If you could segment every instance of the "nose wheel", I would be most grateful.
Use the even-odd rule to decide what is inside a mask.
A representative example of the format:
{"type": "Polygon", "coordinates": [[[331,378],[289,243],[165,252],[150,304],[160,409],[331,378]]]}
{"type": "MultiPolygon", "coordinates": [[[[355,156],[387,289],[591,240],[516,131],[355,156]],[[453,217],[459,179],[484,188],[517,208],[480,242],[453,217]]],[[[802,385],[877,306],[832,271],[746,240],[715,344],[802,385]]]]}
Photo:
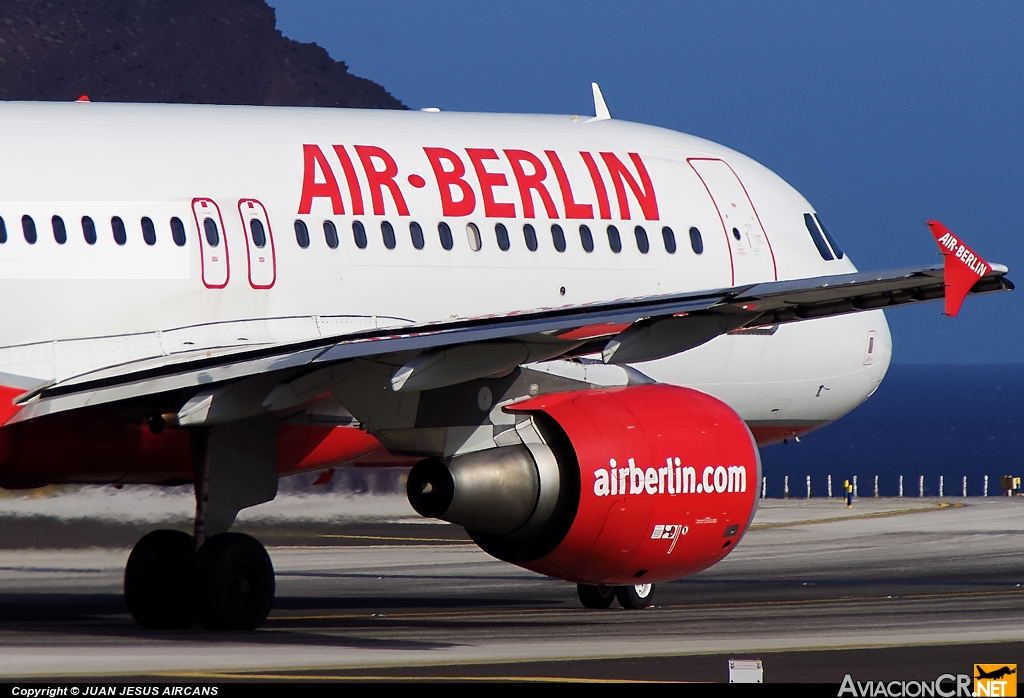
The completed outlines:
{"type": "Polygon", "coordinates": [[[642,609],[653,605],[654,584],[646,584],[619,586],[577,584],[578,597],[585,608],[598,609],[606,609],[611,605],[612,601],[617,599],[622,608],[631,610],[642,609]]]}
{"type": "Polygon", "coordinates": [[[583,606],[589,609],[607,609],[615,599],[615,587],[604,585],[599,585],[577,584],[577,588],[578,596],[583,606]]]}
{"type": "Polygon", "coordinates": [[[252,630],[265,621],[272,607],[275,590],[274,569],[265,548],[254,538],[240,533],[223,533],[210,537],[196,553],[192,536],[179,531],[159,530],[146,535],[137,544],[130,555],[125,572],[125,599],[132,616],[142,626],[151,629],[179,629],[191,627],[196,621],[211,629],[252,630]]]}
{"type": "Polygon", "coordinates": [[[654,584],[639,584],[616,587],[615,595],[621,606],[625,609],[642,609],[653,605],[654,589],[654,584]]]}

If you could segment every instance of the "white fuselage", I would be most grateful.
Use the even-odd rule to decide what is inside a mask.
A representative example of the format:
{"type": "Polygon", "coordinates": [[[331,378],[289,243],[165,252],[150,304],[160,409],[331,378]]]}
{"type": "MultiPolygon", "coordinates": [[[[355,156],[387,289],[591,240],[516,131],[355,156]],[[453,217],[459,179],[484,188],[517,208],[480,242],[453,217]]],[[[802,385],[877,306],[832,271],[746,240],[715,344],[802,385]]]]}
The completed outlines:
{"type": "MultiPolygon", "coordinates": [[[[6,299],[0,338],[0,382],[26,388],[119,364],[177,353],[309,338],[356,330],[851,272],[856,269],[848,258],[826,260],[812,240],[803,217],[814,210],[800,194],[765,167],[723,146],[672,131],[615,120],[592,121],[570,117],[315,109],[144,105],[8,103],[0,105],[0,207],[7,238],[0,246],[0,289],[6,299]],[[184,245],[174,241],[172,218],[184,226],[184,245]],[[617,228],[622,250],[614,252],[607,226],[617,228]],[[258,218],[267,238],[262,247],[250,221],[258,218]],[[671,228],[676,250],[666,251],[664,227],[671,228]],[[82,217],[90,218],[97,232],[91,245],[82,217]],[[587,252],[580,225],[590,230],[594,248],[587,252]],[[634,230],[639,225],[647,237],[648,252],[634,230]],[[562,246],[552,226],[560,226],[566,244],[562,246]],[[422,230],[422,250],[411,225],[422,230]],[[496,228],[507,230],[508,250],[496,228]],[[535,246],[523,225],[534,229],[535,246]]],[[[720,337],[685,354],[637,366],[655,380],[698,387],[725,400],[750,422],[821,424],[846,413],[873,392],[886,372],[892,347],[881,310],[720,337]]]]}

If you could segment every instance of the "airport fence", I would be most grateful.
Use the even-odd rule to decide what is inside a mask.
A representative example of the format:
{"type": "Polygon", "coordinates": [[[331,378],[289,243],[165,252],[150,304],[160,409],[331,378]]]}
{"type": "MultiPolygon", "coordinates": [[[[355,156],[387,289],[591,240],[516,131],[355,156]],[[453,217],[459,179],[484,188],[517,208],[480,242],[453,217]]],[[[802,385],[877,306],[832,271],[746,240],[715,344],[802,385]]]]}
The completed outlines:
{"type": "MultiPolygon", "coordinates": [[[[982,476],[981,492],[969,494],[968,476],[964,475],[956,481],[951,478],[948,484],[944,474],[928,478],[924,475],[907,477],[902,475],[887,477],[897,477],[897,497],[930,497],[1007,496],[1022,495],[1021,478],[1007,475],[998,477],[982,476]]],[[[811,498],[815,497],[844,498],[847,483],[851,484],[854,498],[861,497],[859,475],[835,478],[830,474],[824,478],[824,490],[815,490],[815,483],[811,475],[804,476],[802,484],[797,477],[791,480],[789,475],[783,475],[782,498],[811,498]]],[[[868,482],[868,489],[863,496],[893,496],[892,494],[880,495],[880,475],[874,475],[868,482]]],[[[768,476],[763,476],[761,483],[760,498],[769,498],[768,476]]]]}

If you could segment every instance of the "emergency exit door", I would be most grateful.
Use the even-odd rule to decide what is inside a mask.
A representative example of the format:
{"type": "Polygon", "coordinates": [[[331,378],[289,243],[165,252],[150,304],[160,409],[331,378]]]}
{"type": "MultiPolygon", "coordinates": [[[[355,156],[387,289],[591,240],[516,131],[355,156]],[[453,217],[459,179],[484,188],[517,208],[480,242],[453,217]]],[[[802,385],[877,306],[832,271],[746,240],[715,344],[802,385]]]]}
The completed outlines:
{"type": "Polygon", "coordinates": [[[238,209],[246,242],[249,283],[253,289],[270,289],[276,281],[276,257],[273,234],[265,207],[257,199],[241,199],[238,203],[238,209]]]}
{"type": "Polygon", "coordinates": [[[222,217],[218,205],[210,198],[194,198],[191,203],[199,239],[203,283],[207,288],[216,289],[224,288],[228,283],[230,274],[228,251],[228,244],[222,217]]]}

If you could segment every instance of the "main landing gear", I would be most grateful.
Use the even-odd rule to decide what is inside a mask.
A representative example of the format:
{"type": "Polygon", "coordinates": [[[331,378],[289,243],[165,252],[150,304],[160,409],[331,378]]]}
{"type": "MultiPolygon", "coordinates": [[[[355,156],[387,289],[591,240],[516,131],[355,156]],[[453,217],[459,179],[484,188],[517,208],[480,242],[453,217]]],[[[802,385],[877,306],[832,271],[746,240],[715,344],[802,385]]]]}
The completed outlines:
{"type": "Polygon", "coordinates": [[[264,547],[255,538],[239,533],[222,533],[212,536],[194,553],[193,536],[180,531],[158,530],[144,536],[131,552],[125,571],[125,599],[131,614],[140,625],[152,629],[181,629],[190,627],[197,621],[209,629],[251,630],[259,626],[268,616],[274,599],[275,581],[272,563],[264,547]]]}
{"type": "Polygon", "coordinates": [[[577,584],[578,597],[585,608],[598,609],[605,609],[609,607],[616,598],[623,609],[642,609],[653,605],[654,589],[654,584],[644,584],[620,586],[577,584]]]}
{"type": "Polygon", "coordinates": [[[273,417],[264,416],[192,430],[191,439],[196,500],[194,535],[172,530],[158,530],[144,536],[133,549],[126,566],[124,582],[126,604],[138,624],[151,629],[178,629],[190,627],[197,621],[208,629],[252,630],[262,624],[270,614],[275,592],[274,570],[268,552],[254,537],[228,531],[241,509],[274,499],[277,491],[276,426],[273,417]]]}
{"type": "Polygon", "coordinates": [[[194,549],[193,537],[181,531],[157,530],[146,535],[134,547],[126,565],[124,583],[125,599],[130,612],[140,625],[153,629],[187,628],[195,623],[195,611],[188,592],[189,565],[194,549]]]}

